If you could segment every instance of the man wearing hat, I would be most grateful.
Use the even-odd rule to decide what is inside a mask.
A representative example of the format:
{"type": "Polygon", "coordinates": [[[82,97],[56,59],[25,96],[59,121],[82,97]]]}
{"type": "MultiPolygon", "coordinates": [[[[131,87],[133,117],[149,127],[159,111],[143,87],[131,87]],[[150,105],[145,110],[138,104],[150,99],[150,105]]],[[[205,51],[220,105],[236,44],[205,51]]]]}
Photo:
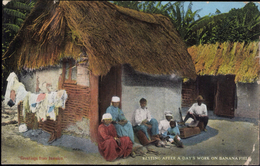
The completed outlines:
{"type": "Polygon", "coordinates": [[[184,123],[190,118],[194,119],[195,123],[198,120],[203,122],[204,124],[204,131],[206,131],[206,126],[208,122],[207,106],[203,103],[201,102],[204,101],[203,97],[200,95],[199,95],[196,100],[197,100],[197,103],[194,103],[190,108],[188,111],[186,116],[185,117],[184,122],[183,120],[182,124],[186,124],[184,123]]]}
{"type": "Polygon", "coordinates": [[[160,121],[158,126],[159,132],[159,134],[161,134],[165,133],[170,126],[170,120],[173,119],[172,113],[170,111],[167,111],[163,114],[165,114],[166,119],[160,121]]]}
{"type": "Polygon", "coordinates": [[[113,96],[111,102],[113,104],[106,109],[106,113],[110,113],[112,116],[112,124],[115,126],[117,133],[120,137],[124,136],[128,136],[132,142],[133,144],[134,142],[134,134],[133,130],[132,125],[125,117],[122,111],[119,107],[120,99],[118,96],[113,96]]]}
{"type": "Polygon", "coordinates": [[[119,157],[124,157],[124,158],[130,155],[133,156],[132,151],[133,144],[129,138],[129,137],[124,136],[122,137],[118,136],[118,135],[114,126],[114,125],[111,124],[112,120],[112,117],[110,113],[107,113],[103,114],[101,122],[103,123],[99,125],[98,130],[98,148],[101,155],[108,161],[112,161],[119,157]]]}

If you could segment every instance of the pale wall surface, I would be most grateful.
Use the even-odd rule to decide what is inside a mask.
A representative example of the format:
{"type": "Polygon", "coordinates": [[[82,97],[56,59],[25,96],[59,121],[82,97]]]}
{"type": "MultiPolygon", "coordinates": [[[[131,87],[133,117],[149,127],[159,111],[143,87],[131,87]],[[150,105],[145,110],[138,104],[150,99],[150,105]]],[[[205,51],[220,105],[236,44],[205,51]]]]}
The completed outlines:
{"type": "Polygon", "coordinates": [[[179,115],[178,108],[181,107],[181,97],[182,79],[170,78],[170,76],[159,76],[155,77],[143,74],[138,74],[132,70],[129,66],[124,66],[122,74],[122,97],[121,101],[122,106],[122,110],[129,121],[131,121],[133,112],[135,110],[139,107],[139,100],[142,98],[146,98],[148,102],[147,106],[151,113],[153,117],[159,121],[165,118],[164,115],[164,111],[172,111],[176,120],[179,120],[179,115]]]}
{"type": "Polygon", "coordinates": [[[26,91],[28,91],[34,93],[36,92],[36,71],[28,73],[24,74],[21,74],[20,80],[19,81],[24,84],[26,91]]]}
{"type": "MultiPolygon", "coordinates": [[[[24,74],[21,74],[20,81],[21,82],[25,85],[26,90],[32,92],[32,93],[36,93],[37,83],[37,77],[38,77],[40,92],[41,93],[47,93],[48,91],[46,87],[47,84],[51,85],[49,86],[48,87],[50,91],[54,91],[58,90],[59,75],[60,77],[62,73],[62,67],[51,67],[44,70],[36,70],[36,71],[24,74]]],[[[82,64],[77,66],[77,84],[80,85],[85,86],[89,86],[89,73],[88,66],[86,65],[82,65],[82,64]]]]}
{"type": "Polygon", "coordinates": [[[58,90],[58,87],[59,77],[62,73],[62,69],[61,67],[57,67],[57,68],[52,67],[45,70],[37,70],[36,73],[36,81],[38,76],[39,83],[40,93],[48,93],[48,91],[46,87],[47,84],[51,84],[48,87],[50,91],[54,91],[58,90]]]}
{"type": "Polygon", "coordinates": [[[237,108],[235,111],[235,116],[238,117],[258,118],[259,118],[260,106],[260,84],[254,83],[238,83],[237,86],[237,97],[238,99],[237,108]]]}
{"type": "Polygon", "coordinates": [[[88,66],[83,64],[79,64],[81,65],[77,65],[77,84],[79,85],[88,86],[89,88],[89,73],[88,66]]]}

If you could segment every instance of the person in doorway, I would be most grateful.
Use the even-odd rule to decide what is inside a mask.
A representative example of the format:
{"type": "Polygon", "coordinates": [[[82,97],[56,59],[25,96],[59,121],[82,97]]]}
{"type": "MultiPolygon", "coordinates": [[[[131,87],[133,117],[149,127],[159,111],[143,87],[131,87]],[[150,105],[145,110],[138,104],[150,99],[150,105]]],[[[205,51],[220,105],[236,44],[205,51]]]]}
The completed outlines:
{"type": "Polygon", "coordinates": [[[114,125],[111,124],[112,120],[112,117],[110,113],[104,113],[102,117],[101,123],[98,128],[98,149],[101,155],[108,161],[112,161],[116,159],[117,158],[122,157],[124,158],[132,154],[132,150],[133,144],[129,137],[125,136],[122,137],[118,136],[115,128],[114,125]]]}
{"type": "Polygon", "coordinates": [[[134,145],[134,133],[133,131],[132,124],[125,118],[124,114],[120,108],[119,109],[120,98],[116,96],[113,96],[111,102],[113,104],[106,109],[106,113],[110,113],[112,116],[112,124],[115,126],[117,133],[120,137],[124,136],[128,136],[134,145]]]}
{"type": "Polygon", "coordinates": [[[151,117],[151,113],[150,112],[147,108],[147,100],[143,98],[139,100],[140,106],[137,110],[134,111],[133,116],[132,122],[133,126],[134,132],[138,132],[140,130],[145,133],[146,136],[149,141],[151,140],[151,139],[148,133],[147,129],[150,129],[151,133],[152,139],[159,138],[158,135],[159,131],[158,130],[158,124],[157,120],[151,117]]]}
{"type": "Polygon", "coordinates": [[[186,115],[184,121],[179,124],[185,124],[186,121],[190,118],[194,119],[195,122],[200,121],[202,121],[204,124],[204,131],[206,131],[206,127],[208,122],[208,118],[207,107],[204,103],[202,103],[204,100],[202,96],[200,95],[199,95],[196,100],[197,100],[197,103],[195,103],[191,106],[186,115]]]}
{"type": "Polygon", "coordinates": [[[170,126],[170,120],[173,119],[172,113],[169,111],[167,111],[163,114],[165,114],[166,119],[160,121],[158,126],[159,132],[160,136],[161,135],[167,131],[167,130],[170,126]]]}

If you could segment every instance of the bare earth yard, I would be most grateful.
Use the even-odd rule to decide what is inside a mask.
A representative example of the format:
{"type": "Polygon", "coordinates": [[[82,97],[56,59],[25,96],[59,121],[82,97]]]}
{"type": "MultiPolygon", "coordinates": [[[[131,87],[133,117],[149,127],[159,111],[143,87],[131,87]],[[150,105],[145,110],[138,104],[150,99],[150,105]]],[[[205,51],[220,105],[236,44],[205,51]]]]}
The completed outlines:
{"type": "MultiPolygon", "coordinates": [[[[135,158],[129,157],[125,159],[118,159],[112,162],[106,162],[98,152],[92,153],[88,153],[70,148],[43,145],[22,136],[22,134],[18,132],[18,125],[14,124],[2,125],[1,136],[1,164],[80,164],[127,164],[136,165],[134,164],[148,165],[193,165],[259,165],[259,120],[258,118],[254,124],[252,121],[243,119],[244,120],[234,119],[230,120],[229,118],[216,118],[212,117],[209,121],[208,126],[218,132],[215,135],[207,139],[196,144],[187,144],[183,149],[172,146],[168,148],[156,147],[152,146],[153,149],[159,152],[159,156],[152,153],[147,153],[146,156],[136,156],[135,158]]],[[[3,113],[2,115],[2,124],[3,122],[3,113]]]]}

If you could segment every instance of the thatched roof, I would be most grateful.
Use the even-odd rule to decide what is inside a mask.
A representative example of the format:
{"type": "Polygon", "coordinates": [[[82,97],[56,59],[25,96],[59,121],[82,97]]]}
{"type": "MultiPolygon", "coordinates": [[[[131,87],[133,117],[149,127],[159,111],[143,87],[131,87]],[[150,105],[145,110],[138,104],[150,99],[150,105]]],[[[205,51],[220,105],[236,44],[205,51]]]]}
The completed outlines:
{"type": "Polygon", "coordinates": [[[223,42],[225,43],[207,44],[196,46],[188,47],[188,51],[192,58],[195,65],[196,71],[198,75],[230,75],[228,74],[236,75],[235,82],[239,82],[250,83],[257,81],[259,78],[260,70],[259,47],[259,42],[251,42],[247,44],[244,42],[241,43],[237,42],[233,43],[229,42],[223,42]]]}
{"type": "Polygon", "coordinates": [[[85,52],[88,56],[90,70],[96,75],[104,75],[109,71],[112,66],[120,64],[130,64],[135,70],[150,74],[170,74],[175,73],[181,76],[191,78],[196,78],[195,67],[184,43],[168,18],[162,15],[154,14],[149,14],[117,6],[109,2],[103,1],[60,1],[59,4],[54,4],[53,1],[39,1],[26,20],[15,38],[10,44],[9,48],[5,54],[6,57],[11,55],[15,58],[12,61],[18,70],[22,67],[34,69],[51,66],[59,63],[64,58],[72,58],[76,59],[80,57],[81,52],[85,52]]]}

